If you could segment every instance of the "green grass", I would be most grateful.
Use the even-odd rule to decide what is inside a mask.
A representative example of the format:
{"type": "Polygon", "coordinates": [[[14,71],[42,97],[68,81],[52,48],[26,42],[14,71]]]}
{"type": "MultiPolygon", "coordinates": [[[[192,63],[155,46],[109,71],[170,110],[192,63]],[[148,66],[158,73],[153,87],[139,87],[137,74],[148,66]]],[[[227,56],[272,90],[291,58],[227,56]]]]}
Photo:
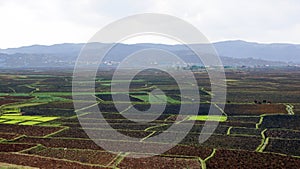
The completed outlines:
{"type": "Polygon", "coordinates": [[[35,119],[35,121],[39,121],[44,122],[51,121],[56,119],[59,117],[42,117],[35,119]]]}
{"type": "Polygon", "coordinates": [[[16,124],[22,122],[21,120],[11,120],[3,122],[5,124],[16,124]]]}
{"type": "MultiPolygon", "coordinates": [[[[36,99],[30,101],[32,102],[29,103],[38,103],[43,102],[43,103],[47,102],[45,103],[49,102],[62,101],[62,102],[64,101],[68,101],[70,100],[65,98],[49,95],[45,94],[41,95],[43,94],[38,94],[37,96],[36,94],[36,99]]],[[[64,96],[66,95],[61,95],[64,96]]]]}
{"type": "Polygon", "coordinates": [[[3,115],[1,116],[0,117],[0,123],[9,124],[16,124],[18,123],[22,125],[34,125],[46,122],[52,121],[60,117],[54,117],[36,116],[31,116],[13,115],[3,115]]]}
{"type": "Polygon", "coordinates": [[[9,116],[18,116],[22,114],[18,113],[7,113],[4,115],[9,116]]]}
{"type": "Polygon", "coordinates": [[[227,117],[225,116],[207,115],[194,115],[196,116],[191,116],[187,119],[189,120],[204,121],[216,121],[223,122],[227,120],[227,117]]]}
{"type": "Polygon", "coordinates": [[[154,95],[156,96],[152,95],[134,95],[136,96],[132,96],[134,97],[144,101],[145,102],[151,102],[149,101],[154,102],[166,102],[166,96],[162,95],[154,95]]]}
{"type": "Polygon", "coordinates": [[[104,86],[111,86],[113,84],[109,83],[104,83],[100,85],[104,86]]]}
{"type": "Polygon", "coordinates": [[[133,97],[141,100],[145,102],[150,102],[151,99],[151,102],[157,103],[158,101],[158,103],[163,102],[167,102],[177,104],[175,103],[180,103],[180,101],[174,99],[164,95],[130,95],[133,97]]]}
{"type": "Polygon", "coordinates": [[[37,121],[25,121],[27,122],[18,123],[21,125],[36,125],[41,123],[43,122],[37,121]]]}
{"type": "Polygon", "coordinates": [[[0,93],[0,96],[29,96],[29,94],[27,93],[8,93],[10,94],[6,93],[0,93]]]}
{"type": "Polygon", "coordinates": [[[117,83],[128,83],[139,82],[143,82],[145,81],[141,79],[138,79],[134,80],[100,80],[100,82],[107,83],[112,83],[110,82],[117,83]]]}
{"type": "Polygon", "coordinates": [[[0,115],[0,119],[13,120],[19,120],[23,121],[28,120],[38,119],[40,117],[38,116],[29,116],[15,115],[2,115],[1,117],[0,115]]]}

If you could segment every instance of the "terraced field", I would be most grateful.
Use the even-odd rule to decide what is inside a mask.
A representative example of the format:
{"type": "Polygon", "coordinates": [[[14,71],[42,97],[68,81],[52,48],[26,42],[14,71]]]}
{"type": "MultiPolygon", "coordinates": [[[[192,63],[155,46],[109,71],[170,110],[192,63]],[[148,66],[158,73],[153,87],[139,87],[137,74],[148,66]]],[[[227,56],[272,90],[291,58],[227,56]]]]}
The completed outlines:
{"type": "MultiPolygon", "coordinates": [[[[199,90],[202,98],[201,102],[195,103],[191,97],[181,98],[176,86],[168,80],[165,74],[160,74],[155,77],[148,73],[141,74],[132,83],[131,92],[109,93],[110,81],[111,71],[100,72],[96,81],[96,92],[94,96],[96,104],[83,100],[75,100],[79,104],[84,105],[78,118],[73,105],[71,89],[71,72],[66,70],[43,70],[35,72],[29,70],[21,72],[1,70],[0,99],[0,165],[7,166],[12,165],[17,168],[23,166],[29,168],[33,167],[44,168],[203,168],[295,168],[300,165],[300,128],[298,108],[300,104],[298,99],[300,75],[298,68],[278,69],[246,70],[226,70],[228,90],[227,103],[210,103],[210,88],[206,81],[207,75],[204,71],[194,72],[201,86],[199,90]],[[172,145],[168,139],[153,139],[163,133],[179,142],[170,149],[161,154],[157,153],[167,145],[172,145]],[[182,105],[191,108],[200,104],[198,115],[191,115],[188,108],[183,114],[178,115],[179,109],[182,105]],[[130,114],[134,109],[149,110],[149,100],[153,101],[152,112],[137,114],[130,114]],[[119,112],[113,104],[112,95],[116,95],[124,111],[119,112]],[[157,115],[156,108],[162,102],[168,102],[162,114],[157,115]],[[165,92],[166,96],[149,94],[154,88],[159,88],[165,92]],[[121,139],[115,135],[115,131],[124,135],[134,138],[136,140],[121,139]],[[95,143],[109,145],[112,151],[117,148],[123,152],[110,151],[99,146],[95,143]],[[213,133],[202,132],[205,126],[216,127],[213,133]],[[215,116],[208,116],[210,106],[217,111],[215,116]],[[134,121],[131,119],[154,119],[148,123],[134,121]],[[203,143],[198,141],[200,136],[210,136],[203,143]],[[130,98],[131,104],[122,101],[124,97],[130,98]],[[225,105],[224,112],[218,108],[221,104],[225,105]],[[184,129],[191,127],[188,133],[184,133],[184,129]],[[183,139],[179,139],[181,134],[187,134],[183,139]],[[100,109],[103,116],[99,116],[100,109]],[[97,140],[91,140],[90,136],[97,140]],[[129,114],[131,120],[127,119],[129,114]]],[[[86,92],[81,95],[92,95],[86,92]]],[[[114,83],[124,83],[124,81],[118,81],[114,83]]]]}

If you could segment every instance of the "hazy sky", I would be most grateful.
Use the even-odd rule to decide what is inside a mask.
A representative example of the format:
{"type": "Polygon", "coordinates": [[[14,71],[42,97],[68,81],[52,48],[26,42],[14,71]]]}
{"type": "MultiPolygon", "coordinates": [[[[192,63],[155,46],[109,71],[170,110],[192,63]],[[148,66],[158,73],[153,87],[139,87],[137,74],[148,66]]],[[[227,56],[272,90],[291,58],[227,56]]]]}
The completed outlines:
{"type": "Polygon", "coordinates": [[[194,25],[212,42],[218,41],[239,39],[243,40],[268,43],[273,42],[300,43],[300,0],[187,0],[84,0],[0,0],[0,48],[17,47],[26,45],[39,44],[48,45],[57,43],[72,42],[76,43],[89,41],[87,40],[102,27],[116,20],[129,15],[147,12],[162,13],[173,15],[185,20],[194,25]]]}

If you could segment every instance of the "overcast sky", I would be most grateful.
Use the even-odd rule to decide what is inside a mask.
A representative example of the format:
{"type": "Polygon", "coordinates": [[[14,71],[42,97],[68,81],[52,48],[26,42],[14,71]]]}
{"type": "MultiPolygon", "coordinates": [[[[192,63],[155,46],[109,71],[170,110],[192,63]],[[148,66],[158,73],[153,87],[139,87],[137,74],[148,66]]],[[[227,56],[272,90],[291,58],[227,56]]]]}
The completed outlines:
{"type": "Polygon", "coordinates": [[[249,41],[268,43],[296,43],[300,44],[300,0],[187,0],[102,0],[0,0],[0,48],[16,47],[37,44],[49,45],[59,43],[71,42],[72,43],[82,43],[86,42],[102,27],[120,18],[131,15],[146,12],[163,13],[176,16],[187,21],[195,26],[212,42],[227,40],[234,40],[239,39],[249,41]]]}

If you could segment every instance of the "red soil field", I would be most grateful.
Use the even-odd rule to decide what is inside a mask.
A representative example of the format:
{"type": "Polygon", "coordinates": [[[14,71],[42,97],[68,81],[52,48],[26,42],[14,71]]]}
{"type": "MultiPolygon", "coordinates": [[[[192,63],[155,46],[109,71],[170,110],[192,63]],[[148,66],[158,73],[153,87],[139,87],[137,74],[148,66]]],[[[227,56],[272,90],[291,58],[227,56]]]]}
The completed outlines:
{"type": "Polygon", "coordinates": [[[0,106],[6,104],[18,102],[15,100],[5,100],[7,99],[3,100],[0,99],[0,106]]]}
{"type": "Polygon", "coordinates": [[[11,140],[20,136],[19,134],[9,133],[0,133],[0,138],[8,140],[11,140]]]}
{"type": "Polygon", "coordinates": [[[270,129],[272,130],[267,130],[265,133],[265,134],[267,137],[282,138],[292,139],[296,139],[300,138],[300,131],[286,130],[274,129],[270,129]]]}
{"type": "Polygon", "coordinates": [[[287,114],[286,107],[285,105],[281,104],[227,104],[225,105],[225,109],[224,111],[229,115],[252,115],[269,114],[287,114]]]}
{"type": "Polygon", "coordinates": [[[201,164],[199,163],[198,159],[192,159],[174,158],[162,157],[154,156],[156,157],[143,158],[139,158],[135,159],[131,158],[127,158],[125,157],[117,167],[127,169],[141,169],[139,168],[150,169],[156,168],[165,169],[173,169],[177,168],[179,169],[186,168],[195,169],[199,169],[201,168],[201,164]]]}
{"type": "MultiPolygon", "coordinates": [[[[114,132],[112,132],[116,130],[104,130],[86,129],[84,130],[80,128],[72,128],[68,130],[66,130],[53,136],[54,137],[59,137],[78,138],[87,138],[88,140],[89,136],[88,136],[85,131],[88,131],[95,134],[92,135],[93,138],[104,139],[114,139],[118,140],[118,137],[114,135],[114,132]]],[[[118,131],[121,133],[128,136],[138,138],[143,138],[151,134],[153,132],[139,131],[118,131]]]]}
{"type": "Polygon", "coordinates": [[[14,144],[10,143],[4,144],[6,143],[0,143],[0,152],[16,152],[27,149],[36,145],[33,144],[14,144]]]}
{"type": "Polygon", "coordinates": [[[105,166],[109,165],[109,163],[113,161],[116,156],[117,155],[107,152],[103,151],[83,150],[71,149],[73,150],[65,149],[58,149],[48,148],[44,150],[34,153],[35,154],[41,156],[51,157],[61,159],[65,159],[73,161],[76,161],[84,163],[93,164],[97,164],[105,166]]]}
{"type": "Polygon", "coordinates": [[[59,159],[48,158],[30,155],[21,154],[9,153],[0,153],[0,160],[1,162],[10,163],[18,165],[22,165],[26,166],[37,167],[43,169],[51,169],[49,168],[56,169],[60,169],[58,168],[65,169],[72,169],[76,168],[85,169],[103,169],[107,167],[96,166],[86,165],[76,162],[67,161],[59,159]]]}
{"type": "Polygon", "coordinates": [[[295,166],[300,166],[300,159],[298,158],[293,158],[288,156],[284,156],[275,154],[267,153],[261,153],[245,151],[223,150],[217,150],[216,153],[213,158],[210,159],[206,162],[207,168],[218,169],[239,168],[287,168],[285,169],[298,168],[295,166]]]}
{"type": "Polygon", "coordinates": [[[174,155],[187,156],[191,156],[200,157],[201,159],[205,159],[207,157],[212,153],[213,149],[205,147],[201,147],[185,146],[180,146],[178,145],[169,150],[162,154],[167,155],[174,155]]]}
{"type": "Polygon", "coordinates": [[[79,140],[63,139],[45,138],[32,138],[26,137],[28,138],[22,138],[18,140],[18,142],[23,143],[30,143],[41,144],[47,147],[60,148],[72,148],[85,149],[100,150],[104,150],[96,144],[91,140],[79,140]]]}
{"type": "Polygon", "coordinates": [[[22,135],[33,136],[44,136],[50,134],[59,130],[63,128],[61,127],[54,127],[36,126],[19,125],[5,124],[0,124],[0,133],[13,133],[22,135]]]}
{"type": "MultiPolygon", "coordinates": [[[[104,150],[96,144],[91,140],[73,139],[49,138],[32,138],[26,137],[28,138],[22,138],[17,141],[23,143],[28,143],[41,144],[47,147],[58,148],[84,149],[97,150],[104,150]]],[[[165,144],[155,143],[133,142],[114,141],[110,140],[101,140],[100,143],[104,143],[110,146],[109,149],[114,150],[118,147],[118,150],[122,150],[127,151],[139,153],[150,153],[154,154],[161,151],[165,146],[165,144]]],[[[180,146],[178,145],[167,151],[165,154],[170,155],[196,156],[206,157],[211,153],[211,149],[209,148],[198,147],[184,146],[180,146]]]]}

